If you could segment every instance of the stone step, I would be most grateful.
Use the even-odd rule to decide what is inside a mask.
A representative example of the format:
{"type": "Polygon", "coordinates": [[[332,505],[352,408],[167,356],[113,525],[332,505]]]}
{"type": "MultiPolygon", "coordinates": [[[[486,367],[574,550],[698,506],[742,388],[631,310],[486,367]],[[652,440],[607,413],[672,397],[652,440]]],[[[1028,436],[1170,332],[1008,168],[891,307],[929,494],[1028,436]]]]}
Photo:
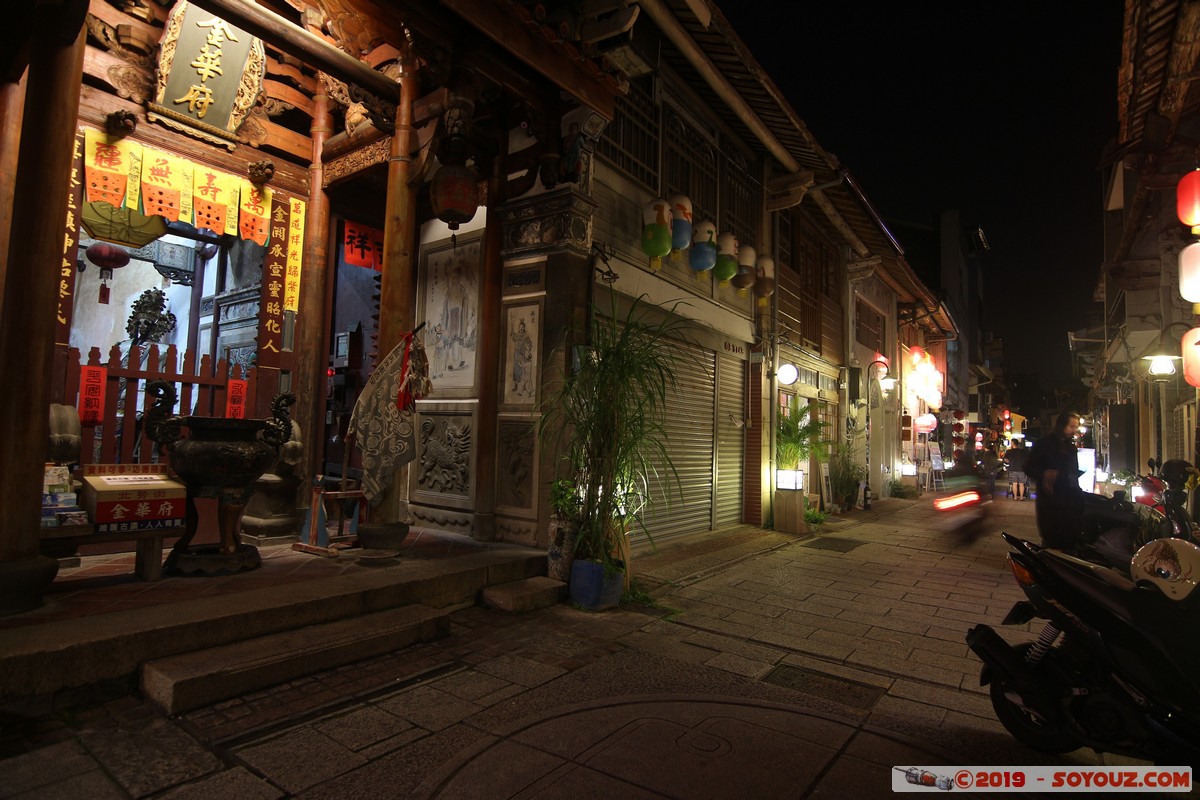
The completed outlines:
{"type": "Polygon", "coordinates": [[[482,597],[485,606],[509,612],[520,613],[547,607],[560,603],[567,596],[567,584],[547,577],[532,577],[521,580],[487,587],[483,590],[482,597]]]}
{"type": "Polygon", "coordinates": [[[141,686],[144,696],[170,714],[177,714],[319,671],[336,667],[448,635],[450,612],[421,605],[409,605],[395,609],[279,633],[148,662],[141,668],[141,686]]]}

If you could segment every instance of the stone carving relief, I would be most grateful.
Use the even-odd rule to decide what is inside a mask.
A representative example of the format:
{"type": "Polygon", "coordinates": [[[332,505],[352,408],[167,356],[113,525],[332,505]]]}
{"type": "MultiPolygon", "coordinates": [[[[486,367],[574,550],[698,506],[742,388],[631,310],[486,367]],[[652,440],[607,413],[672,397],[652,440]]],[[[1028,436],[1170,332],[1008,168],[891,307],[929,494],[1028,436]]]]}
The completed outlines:
{"type": "Polygon", "coordinates": [[[527,201],[518,201],[504,210],[503,251],[505,255],[566,249],[585,254],[589,252],[591,221],[596,202],[570,187],[535,196],[527,201]]]}
{"type": "Polygon", "coordinates": [[[443,416],[427,416],[422,418],[419,429],[419,455],[417,487],[421,490],[445,494],[467,495],[470,490],[470,457],[472,446],[471,424],[468,418],[443,416]]]}
{"type": "Polygon", "coordinates": [[[501,421],[499,425],[499,467],[498,504],[512,508],[531,509],[536,496],[534,485],[534,461],[535,439],[533,423],[501,421]]]}

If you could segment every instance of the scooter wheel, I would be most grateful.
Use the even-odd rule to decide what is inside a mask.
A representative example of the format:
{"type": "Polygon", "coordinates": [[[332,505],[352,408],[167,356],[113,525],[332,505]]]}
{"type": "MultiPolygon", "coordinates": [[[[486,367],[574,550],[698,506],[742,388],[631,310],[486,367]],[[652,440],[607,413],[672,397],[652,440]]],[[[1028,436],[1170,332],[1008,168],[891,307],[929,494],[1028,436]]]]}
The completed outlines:
{"type": "MultiPolygon", "coordinates": [[[[990,685],[990,696],[994,710],[999,721],[1012,736],[1023,744],[1033,749],[1052,754],[1059,754],[1076,750],[1082,746],[1082,742],[1062,726],[1049,721],[1039,719],[1009,699],[1005,694],[1010,691],[1009,685],[1001,679],[993,679],[990,685]]],[[[1021,649],[1028,649],[1028,644],[1021,649]]]]}

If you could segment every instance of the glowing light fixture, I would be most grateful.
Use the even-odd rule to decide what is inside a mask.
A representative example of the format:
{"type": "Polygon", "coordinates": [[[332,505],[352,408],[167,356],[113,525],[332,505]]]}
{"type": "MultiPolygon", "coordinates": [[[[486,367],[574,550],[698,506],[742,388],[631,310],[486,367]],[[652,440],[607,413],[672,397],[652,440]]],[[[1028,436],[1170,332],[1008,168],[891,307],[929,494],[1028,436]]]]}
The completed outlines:
{"type": "Polygon", "coordinates": [[[785,363],[780,365],[776,375],[778,381],[781,385],[790,386],[794,384],[798,378],[798,370],[796,366],[790,363],[785,363]]]}

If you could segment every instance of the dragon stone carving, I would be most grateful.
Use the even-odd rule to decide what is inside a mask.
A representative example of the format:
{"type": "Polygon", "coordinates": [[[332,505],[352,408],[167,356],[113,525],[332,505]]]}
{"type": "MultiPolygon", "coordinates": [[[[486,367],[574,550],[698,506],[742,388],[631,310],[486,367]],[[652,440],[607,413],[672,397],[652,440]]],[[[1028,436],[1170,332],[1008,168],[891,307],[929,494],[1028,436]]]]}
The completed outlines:
{"type": "Polygon", "coordinates": [[[428,418],[423,420],[420,427],[421,437],[421,453],[418,483],[421,488],[446,493],[466,494],[469,489],[469,458],[471,447],[471,432],[469,422],[458,425],[447,422],[440,433],[436,433],[438,427],[433,420],[428,418]]]}

